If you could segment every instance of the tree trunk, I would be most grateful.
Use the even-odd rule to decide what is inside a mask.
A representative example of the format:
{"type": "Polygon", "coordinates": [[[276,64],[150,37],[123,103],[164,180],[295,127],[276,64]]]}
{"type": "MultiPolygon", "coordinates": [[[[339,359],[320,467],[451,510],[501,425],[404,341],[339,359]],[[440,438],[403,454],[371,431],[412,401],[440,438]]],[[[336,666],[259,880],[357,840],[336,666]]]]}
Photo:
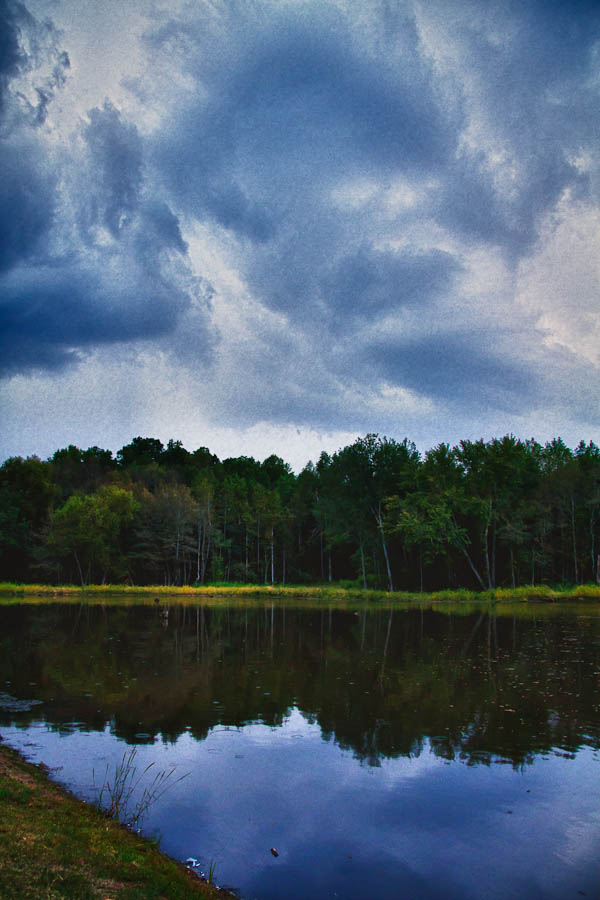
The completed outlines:
{"type": "Polygon", "coordinates": [[[324,560],[323,537],[323,532],[321,529],[320,534],[320,558],[321,578],[322,582],[324,579],[324,560]]]}
{"type": "Polygon", "coordinates": [[[463,546],[462,551],[471,569],[480,585],[482,590],[486,590],[485,585],[481,576],[474,564],[467,550],[463,546]]]}
{"type": "Polygon", "coordinates": [[[200,584],[201,572],[201,556],[203,541],[203,529],[202,524],[200,520],[198,520],[197,527],[196,559],[196,581],[200,584]]]}
{"type": "Polygon", "coordinates": [[[205,581],[208,562],[210,556],[211,544],[211,531],[209,531],[205,538],[203,535],[203,550],[202,563],[201,582],[204,583],[205,581]]]}
{"type": "Polygon", "coordinates": [[[594,509],[590,513],[590,533],[591,543],[590,550],[592,573],[592,578],[594,578],[595,573],[597,575],[595,568],[595,533],[594,529],[595,523],[594,509]]]}
{"type": "Polygon", "coordinates": [[[575,524],[575,511],[574,496],[572,493],[571,498],[571,520],[572,540],[573,548],[574,568],[575,584],[579,584],[579,579],[577,555],[575,524]]]}
{"type": "Polygon", "coordinates": [[[494,520],[492,528],[492,552],[491,573],[492,587],[495,588],[496,584],[496,546],[497,542],[496,537],[496,521],[494,520]]]}
{"type": "Polygon", "coordinates": [[[78,568],[82,587],[83,587],[85,582],[83,573],[78,556],[76,551],[73,551],[75,560],[78,568]]]}
{"type": "Polygon", "coordinates": [[[365,562],[365,559],[363,542],[361,541],[360,545],[361,565],[363,583],[363,587],[366,591],[367,587],[367,584],[365,562]]]}
{"type": "Polygon", "coordinates": [[[488,584],[488,589],[492,590],[492,580],[490,564],[489,549],[488,543],[489,527],[489,519],[486,525],[484,535],[484,559],[485,563],[486,573],[488,584]]]}
{"type": "Polygon", "coordinates": [[[393,592],[393,586],[391,569],[385,537],[381,512],[381,506],[380,504],[376,512],[376,519],[381,538],[382,546],[386,567],[388,582],[388,592],[393,592]]]}
{"type": "Polygon", "coordinates": [[[258,517],[257,522],[257,581],[261,582],[260,581],[260,517],[258,517]]]}

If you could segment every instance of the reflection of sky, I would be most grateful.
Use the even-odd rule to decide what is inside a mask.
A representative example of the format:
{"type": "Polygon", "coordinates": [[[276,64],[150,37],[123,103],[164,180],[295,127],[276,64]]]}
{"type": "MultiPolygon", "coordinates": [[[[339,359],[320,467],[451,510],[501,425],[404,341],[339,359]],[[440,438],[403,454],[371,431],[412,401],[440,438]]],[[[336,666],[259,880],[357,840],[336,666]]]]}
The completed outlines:
{"type": "MultiPolygon", "coordinates": [[[[200,743],[186,733],[175,742],[138,746],[138,769],[155,760],[157,769],[176,767],[175,777],[190,773],[154,806],[144,827],[162,832],[162,848],[176,858],[197,857],[205,870],[214,859],[218,881],[236,886],[244,898],[368,897],[447,898],[565,898],[581,892],[595,898],[600,875],[597,850],[600,845],[600,753],[582,748],[572,760],[548,753],[520,771],[500,764],[470,766],[437,758],[428,747],[418,758],[383,759],[379,768],[363,765],[332,741],[323,740],[319,726],[308,722],[296,708],[278,729],[255,723],[237,729],[218,726],[200,743]]],[[[100,782],[107,766],[119,761],[128,747],[108,732],[50,732],[41,724],[27,731],[3,727],[4,738],[32,759],[60,769],[54,776],[87,798],[93,793],[92,769],[100,782]]]]}

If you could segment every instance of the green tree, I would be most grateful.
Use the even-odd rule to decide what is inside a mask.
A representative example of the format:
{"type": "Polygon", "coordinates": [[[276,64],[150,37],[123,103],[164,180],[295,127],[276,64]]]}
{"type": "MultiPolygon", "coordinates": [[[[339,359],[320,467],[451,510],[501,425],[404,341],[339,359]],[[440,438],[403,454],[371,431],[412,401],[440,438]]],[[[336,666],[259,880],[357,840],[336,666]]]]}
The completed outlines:
{"type": "Polygon", "coordinates": [[[112,479],[112,473],[116,471],[117,464],[110,451],[95,446],[82,450],[73,444],[67,447],[56,451],[51,459],[53,478],[60,487],[63,501],[76,492],[89,493],[97,490],[112,479]]]}
{"type": "Polygon", "coordinates": [[[135,466],[136,467],[147,466],[153,463],[160,463],[164,448],[163,444],[157,439],[138,436],[133,439],[131,443],[121,448],[117,453],[117,460],[120,466],[125,467],[135,466]]]}
{"type": "Polygon", "coordinates": [[[576,463],[579,477],[578,490],[582,512],[582,531],[581,544],[588,547],[587,559],[588,563],[587,569],[592,580],[600,583],[600,544],[599,540],[600,526],[600,448],[591,441],[587,445],[581,440],[575,452],[576,463]]]}
{"type": "Polygon", "coordinates": [[[140,495],[140,507],[135,526],[135,555],[146,573],[142,580],[148,581],[148,574],[165,584],[187,584],[194,579],[197,569],[197,540],[198,506],[189,488],[185,484],[162,484],[153,492],[144,489],[140,495]]]}
{"type": "Polygon", "coordinates": [[[481,587],[483,582],[470,553],[470,539],[466,525],[468,504],[464,488],[464,473],[458,462],[456,453],[446,444],[442,443],[426,453],[413,484],[403,495],[394,494],[386,501],[386,526],[389,532],[400,536],[406,549],[418,553],[419,583],[422,591],[424,580],[424,565],[429,566],[444,557],[450,571],[453,554],[460,554],[466,561],[481,587]]]}
{"type": "Polygon", "coordinates": [[[47,527],[53,507],[60,497],[60,490],[53,480],[51,465],[34,456],[26,458],[12,457],[5,461],[0,468],[0,564],[3,577],[7,579],[26,580],[31,577],[32,569],[36,562],[36,552],[42,541],[44,532],[47,527]]]}
{"type": "Polygon", "coordinates": [[[386,499],[394,494],[402,496],[413,487],[416,481],[420,458],[415,446],[406,439],[401,443],[375,434],[369,434],[334,454],[328,467],[325,494],[334,500],[334,504],[329,504],[330,513],[336,505],[340,514],[333,519],[333,532],[340,534],[345,520],[347,534],[354,536],[361,550],[364,580],[364,542],[376,534],[380,543],[386,570],[388,590],[393,591],[392,569],[384,525],[384,512],[386,499]]]}
{"type": "Polygon", "coordinates": [[[195,523],[196,541],[195,550],[196,564],[195,581],[201,585],[205,582],[209,561],[211,555],[215,528],[214,520],[215,506],[216,479],[211,468],[198,471],[194,476],[191,487],[191,494],[196,503],[196,519],[195,523]]]}
{"type": "Polygon", "coordinates": [[[50,560],[60,565],[74,562],[81,585],[90,584],[94,579],[106,583],[109,576],[121,580],[127,573],[127,561],[125,541],[127,529],[133,521],[138,505],[131,492],[111,484],[90,495],[74,494],[53,515],[45,544],[46,552],[50,560]]]}

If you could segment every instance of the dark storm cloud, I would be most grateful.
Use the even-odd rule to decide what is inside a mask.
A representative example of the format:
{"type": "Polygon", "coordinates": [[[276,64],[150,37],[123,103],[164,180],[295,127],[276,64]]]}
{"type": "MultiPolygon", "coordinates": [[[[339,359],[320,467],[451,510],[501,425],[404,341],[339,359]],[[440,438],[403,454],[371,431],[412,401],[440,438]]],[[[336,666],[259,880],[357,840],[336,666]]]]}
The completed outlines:
{"type": "Polygon", "coordinates": [[[423,395],[450,405],[467,406],[474,411],[492,407],[503,410],[514,410],[517,405],[522,410],[530,405],[536,391],[535,376],[522,365],[500,357],[493,346],[493,336],[474,328],[473,332],[460,334],[447,333],[418,338],[404,343],[384,340],[372,343],[363,350],[362,359],[381,378],[396,386],[411,389],[423,395]]]}
{"type": "Polygon", "coordinates": [[[143,227],[136,237],[136,244],[139,251],[144,254],[149,254],[155,252],[157,248],[161,249],[173,249],[184,255],[187,251],[187,245],[182,236],[179,221],[167,204],[161,200],[146,199],[139,206],[140,217],[143,222],[143,227]]]}
{"type": "MultiPolygon", "coordinates": [[[[454,73],[453,102],[448,102],[447,85],[423,51],[415,19],[399,6],[394,17],[377,3],[365,7],[377,25],[375,36],[355,30],[353,17],[322,3],[274,8],[224,2],[217,21],[170,22],[147,38],[152,50],[184,51],[183,65],[199,87],[187,95],[155,142],[153,158],[177,204],[193,218],[216,223],[249,241],[238,265],[256,296],[276,310],[285,312],[298,328],[317,314],[347,317],[343,324],[409,303],[430,305],[440,294],[434,265],[427,274],[422,250],[381,251],[372,243],[378,232],[362,212],[334,209],[329,196],[340,178],[371,177],[382,183],[396,178],[433,183],[418,212],[471,243],[498,247],[517,259],[530,250],[541,217],[566,187],[584,191],[586,177],[576,172],[565,151],[589,137],[590,92],[580,91],[576,103],[567,88],[590,73],[590,52],[599,21],[589,6],[581,24],[557,5],[545,15],[540,5],[494,6],[488,30],[467,9],[459,14],[456,39],[464,55],[454,73]],[[483,150],[465,152],[460,139],[472,116],[464,83],[475,72],[476,94],[506,147],[507,169],[514,156],[515,184],[504,184],[483,150]]],[[[448,256],[445,278],[461,264],[448,256]]],[[[398,221],[400,233],[413,223],[398,221]]]]}
{"type": "MultiPolygon", "coordinates": [[[[593,137],[595,90],[585,82],[592,74],[590,54],[598,34],[598,14],[590,3],[573,12],[559,4],[521,4],[513,10],[490,4],[492,28],[476,27],[480,18],[465,8],[454,36],[464,53],[455,77],[454,103],[446,108],[443,97],[444,82],[423,55],[414,21],[408,13],[391,25],[375,47],[352,30],[352,19],[324,4],[304,4],[276,10],[260,6],[260,15],[244,5],[222,4],[227,29],[204,23],[195,32],[193,24],[187,31],[185,64],[199,85],[199,93],[190,95],[157,143],[157,160],[179,201],[197,218],[212,218],[225,227],[260,242],[276,235],[283,223],[297,218],[300,225],[307,202],[328,205],[323,193],[340,172],[388,177],[401,174],[437,178],[440,184],[428,207],[437,220],[472,239],[499,244],[512,253],[524,253],[534,239],[539,218],[566,186],[576,187],[582,179],[568,160],[566,150],[576,152],[581,141],[593,137]],[[520,176],[511,189],[499,189],[484,153],[456,152],[470,111],[463,78],[474,76],[476,96],[509,155],[514,155],[520,176]]],[[[172,22],[148,39],[154,48],[164,46],[184,25],[172,22]]],[[[367,6],[384,26],[382,6],[367,6]]]]}
{"type": "Polygon", "coordinates": [[[14,3],[9,0],[0,0],[0,112],[4,105],[4,94],[8,83],[26,63],[27,58],[19,42],[19,22],[26,14],[24,8],[19,4],[14,3]]]}
{"type": "Polygon", "coordinates": [[[310,150],[311,156],[323,170],[338,167],[341,159],[329,156],[331,149],[346,146],[346,158],[367,161],[381,167],[429,168],[447,160],[446,131],[429,87],[428,76],[412,45],[406,49],[400,65],[383,65],[362,52],[350,38],[345,21],[331,21],[331,13],[313,8],[309,20],[275,19],[269,39],[252,58],[242,60],[229,85],[230,114],[240,125],[236,131],[240,139],[240,149],[252,149],[260,140],[262,150],[270,157],[295,151],[298,146],[310,150]]]}
{"type": "MultiPolygon", "coordinates": [[[[225,228],[240,239],[236,264],[256,299],[285,316],[289,327],[323,355],[328,332],[332,346],[328,361],[331,383],[320,393],[319,404],[335,422],[341,420],[324,392],[353,377],[356,364],[374,390],[382,380],[441,402],[473,406],[473,410],[529,408],[540,398],[543,365],[518,359],[519,336],[512,321],[488,323],[488,287],[470,325],[454,321],[469,250],[501,254],[512,273],[537,242],[541,222],[567,189],[572,197],[589,197],[589,176],[575,165],[583,149],[596,147],[597,107],[594,47],[600,35],[598,7],[593,4],[469,3],[444,1],[425,8],[425,26],[408,6],[365,3],[361,20],[352,11],[322,3],[274,5],[224,2],[199,22],[174,18],[146,37],[152,52],[181,56],[183,69],[197,87],[181,92],[165,127],[153,141],[152,159],[171,192],[172,202],[190,218],[225,228]],[[365,328],[405,310],[431,324],[431,335],[365,345],[365,328]],[[385,212],[385,193],[399,183],[416,194],[415,204],[385,212]],[[372,200],[353,200],[353,186],[365,180],[376,185],[372,200]],[[336,341],[356,339],[351,365],[338,358],[336,341]],[[428,230],[438,236],[442,250],[428,243],[428,230]],[[426,46],[431,22],[434,44],[426,46]],[[340,187],[348,202],[336,202],[340,187]]],[[[281,422],[316,417],[313,386],[285,367],[273,366],[272,384],[259,413],[281,422]]],[[[533,322],[527,322],[531,341],[542,340],[533,322]]]]}
{"type": "Polygon", "coordinates": [[[338,246],[339,238],[333,229],[328,233],[327,226],[322,222],[313,226],[312,233],[299,248],[293,237],[280,243],[271,253],[261,254],[250,275],[250,282],[258,295],[268,300],[272,307],[286,312],[292,320],[300,325],[319,322],[319,331],[326,327],[336,334],[346,333],[386,314],[433,305],[443,295],[449,296],[454,291],[454,278],[460,270],[460,262],[447,252],[436,250],[431,251],[379,249],[364,244],[354,248],[347,238],[348,249],[338,246]]]}
{"type": "Polygon", "coordinates": [[[89,114],[90,121],[84,132],[91,155],[93,170],[97,174],[100,190],[96,190],[92,205],[94,218],[99,219],[109,230],[114,237],[118,237],[121,229],[127,226],[137,210],[142,182],[142,154],[141,141],[135,125],[123,121],[118,111],[107,101],[102,109],[92,109],[89,114]]]}
{"type": "MultiPolygon", "coordinates": [[[[590,203],[593,177],[583,160],[596,152],[599,13],[597,4],[442,0],[425,4],[373,2],[248,2],[241,0],[171,4],[166,14],[153,7],[153,26],[143,38],[147,61],[126,71],[134,99],[100,103],[57,153],[42,124],[68,66],[56,32],[47,32],[19,5],[0,2],[4,55],[0,68],[0,86],[6,99],[4,169],[10,176],[0,185],[0,302],[6,372],[62,368],[97,347],[145,339],[166,350],[176,331],[194,360],[208,345],[205,305],[205,284],[192,278],[186,237],[198,268],[207,259],[224,285],[217,315],[223,331],[222,384],[214,386],[224,421],[318,422],[333,427],[372,427],[363,417],[371,399],[392,406],[388,386],[443,404],[509,411],[533,407],[555,359],[545,346],[531,355],[526,342],[542,345],[535,318],[519,309],[518,276],[561,196],[590,203]],[[35,77],[29,101],[15,104],[14,83],[25,75],[35,77]],[[492,308],[498,301],[516,320],[492,308]]],[[[571,360],[559,370],[567,380],[571,360]]]]}
{"type": "Polygon", "coordinates": [[[156,337],[169,333],[173,326],[173,308],[187,303],[188,297],[160,278],[158,271],[153,278],[146,273],[135,273],[129,286],[102,281],[94,267],[74,266],[60,268],[44,266],[12,273],[1,281],[3,301],[0,305],[0,373],[9,374],[30,369],[62,369],[96,346],[156,337]]]}
{"type": "MultiPolygon", "coordinates": [[[[45,150],[38,116],[13,117],[0,148],[3,176],[0,185],[0,372],[5,375],[31,370],[57,370],[75,362],[97,346],[161,337],[173,332],[182,313],[203,294],[203,286],[186,271],[187,246],[182,237],[178,219],[166,202],[148,185],[142,143],[137,129],[108,100],[103,107],[90,110],[88,122],[80,128],[81,142],[59,156],[45,150]]],[[[5,70],[12,74],[27,65],[34,66],[36,60],[19,49],[18,36],[24,34],[15,26],[12,45],[15,62],[5,70]]],[[[41,27],[21,7],[18,15],[33,29],[41,27]]],[[[198,334],[195,346],[199,356],[206,350],[206,335],[198,334]]],[[[51,99],[50,91],[39,102],[43,105],[51,99]]]]}
{"type": "Polygon", "coordinates": [[[5,132],[17,121],[27,119],[33,124],[42,124],[45,120],[48,106],[57,90],[64,84],[70,62],[67,52],[58,48],[58,34],[51,22],[38,22],[28,11],[25,5],[15,0],[0,0],[0,117],[6,121],[0,122],[0,134],[5,132]],[[33,72],[29,91],[19,90],[11,93],[11,82],[15,79],[33,72]]]}
{"type": "Polygon", "coordinates": [[[22,263],[29,262],[39,253],[44,254],[44,244],[54,220],[57,174],[49,170],[43,150],[36,138],[36,126],[43,122],[47,106],[56,88],[63,83],[64,70],[69,66],[68,56],[56,46],[57,35],[51,23],[40,25],[21,3],[0,0],[0,172],[0,274],[22,263]],[[20,78],[31,73],[35,76],[30,87],[37,102],[27,99],[20,78]]]}
{"type": "MultiPolygon", "coordinates": [[[[445,163],[452,148],[452,135],[431,90],[427,68],[418,57],[413,27],[399,60],[391,65],[364,52],[350,32],[347,20],[325,5],[317,4],[254,16],[250,6],[240,12],[240,21],[227,20],[234,30],[220,47],[213,32],[200,30],[186,62],[199,86],[199,95],[192,94],[156,142],[156,160],[178,201],[196,218],[214,217],[218,223],[259,243],[275,236],[279,228],[301,216],[308,202],[327,203],[322,194],[342,172],[428,171],[445,163]]],[[[162,47],[173,35],[174,25],[151,38],[152,47],[162,47]]]]}
{"type": "Polygon", "coordinates": [[[29,259],[37,253],[52,224],[54,213],[56,182],[52,174],[44,171],[43,160],[35,151],[35,147],[26,142],[12,144],[5,142],[0,148],[0,163],[2,170],[0,181],[0,272],[29,259]]]}
{"type": "Polygon", "coordinates": [[[406,307],[417,307],[434,301],[445,290],[447,294],[451,293],[453,277],[459,269],[458,263],[450,254],[438,250],[429,252],[383,251],[361,247],[356,253],[342,258],[323,280],[324,293],[331,305],[333,315],[364,316],[368,318],[392,309],[397,310],[406,307]]]}
{"type": "MultiPolygon", "coordinates": [[[[567,187],[576,192],[587,191],[587,179],[574,168],[571,157],[577,155],[583,146],[597,144],[597,43],[600,36],[600,13],[597,3],[527,3],[512,4],[486,4],[484,14],[468,20],[469,8],[465,5],[454,34],[463,55],[464,69],[458,70],[458,82],[465,73],[473,78],[475,102],[487,114],[487,125],[500,153],[506,153],[518,172],[513,185],[499,190],[483,153],[463,157],[449,173],[436,214],[441,222],[487,241],[493,241],[519,256],[529,251],[540,219],[567,187]]],[[[459,4],[440,5],[445,15],[460,8],[459,4]]]]}
{"type": "Polygon", "coordinates": [[[104,226],[115,241],[115,248],[122,247],[132,254],[137,262],[142,255],[151,263],[155,254],[170,250],[185,254],[188,248],[182,237],[179,220],[163,199],[156,198],[153,190],[146,182],[142,140],[135,125],[125,119],[107,100],[102,108],[90,110],[89,124],[82,129],[88,152],[84,167],[85,188],[80,193],[76,213],[82,232],[82,238],[94,246],[95,236],[93,229],[97,226],[104,226]]]}
{"type": "MultiPolygon", "coordinates": [[[[191,95],[156,139],[154,159],[170,187],[175,202],[197,219],[215,222],[250,241],[238,263],[250,287],[261,301],[289,316],[294,324],[309,322],[319,312],[326,320],[346,314],[339,327],[347,328],[353,318],[377,314],[396,305],[426,303],[438,295],[441,270],[445,278],[456,264],[443,254],[382,251],[371,246],[370,222],[362,222],[360,213],[344,214],[331,206],[330,194],[340,179],[440,176],[456,147],[456,122],[449,122],[435,94],[428,65],[420,58],[414,23],[404,18],[381,35],[386,47],[366,48],[352,31],[352,22],[321,3],[254,17],[247,7],[227,33],[227,45],[216,45],[211,31],[185,32],[188,41],[187,65],[202,89],[202,96],[191,95]]],[[[173,40],[176,29],[173,24],[152,37],[153,49],[173,40]]]]}

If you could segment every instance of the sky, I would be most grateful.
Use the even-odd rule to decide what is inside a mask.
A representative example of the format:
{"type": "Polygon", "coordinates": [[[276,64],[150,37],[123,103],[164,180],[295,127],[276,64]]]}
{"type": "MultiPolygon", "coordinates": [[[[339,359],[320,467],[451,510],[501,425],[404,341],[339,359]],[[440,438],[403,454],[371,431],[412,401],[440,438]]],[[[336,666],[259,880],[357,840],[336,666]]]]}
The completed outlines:
{"type": "Polygon", "coordinates": [[[279,454],[298,471],[323,450],[334,451],[368,432],[414,441],[422,452],[442,442],[515,435],[545,441],[559,435],[571,446],[600,437],[600,5],[579,0],[183,0],[0,0],[0,457],[47,455],[70,444],[118,449],[137,435],[182,441],[189,451],[205,445],[220,456],[279,454]]]}

